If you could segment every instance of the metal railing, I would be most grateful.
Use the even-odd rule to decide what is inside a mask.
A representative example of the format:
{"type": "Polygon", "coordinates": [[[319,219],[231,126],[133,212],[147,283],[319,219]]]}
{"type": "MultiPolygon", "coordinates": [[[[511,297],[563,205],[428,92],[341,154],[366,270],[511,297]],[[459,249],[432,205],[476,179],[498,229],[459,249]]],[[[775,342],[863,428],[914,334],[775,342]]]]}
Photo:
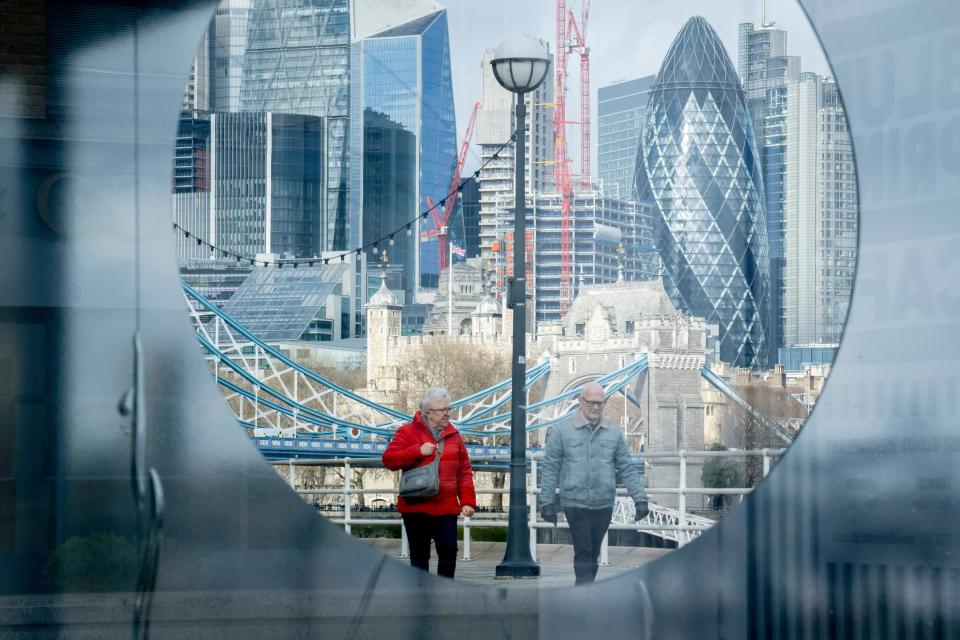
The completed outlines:
{"type": "MultiPolygon", "coordinates": [[[[646,461],[679,461],[679,487],[646,487],[649,495],[678,495],[678,509],[664,507],[651,500],[649,514],[640,521],[633,522],[633,503],[623,488],[617,488],[617,499],[610,529],[643,532],[676,542],[679,547],[691,541],[713,525],[716,521],[687,512],[687,496],[737,495],[741,497],[752,492],[753,487],[718,488],[690,487],[687,482],[687,461],[691,459],[760,457],[762,461],[762,476],[766,477],[775,461],[784,453],[786,449],[761,449],[755,450],[646,452],[641,457],[646,461]]],[[[399,516],[384,518],[355,517],[352,502],[355,495],[397,495],[392,488],[358,488],[353,486],[353,469],[358,468],[383,468],[378,459],[345,457],[334,459],[296,459],[273,462],[275,468],[287,467],[287,480],[291,487],[296,487],[295,466],[322,466],[342,468],[342,480],[337,487],[294,489],[300,495],[331,495],[342,497],[342,517],[328,519],[344,528],[349,535],[353,525],[401,526],[401,544],[400,557],[410,557],[405,529],[399,516]]],[[[544,454],[539,453],[531,455],[526,492],[529,509],[528,524],[531,556],[536,559],[536,529],[568,528],[567,522],[560,520],[557,525],[538,520],[538,464],[544,454]]],[[[462,560],[471,561],[471,528],[507,527],[506,511],[500,519],[478,511],[472,518],[459,518],[463,532],[462,560]]],[[[477,495],[509,494],[509,487],[499,488],[476,488],[477,495]]],[[[601,549],[600,565],[608,565],[608,540],[606,535],[601,549]]],[[[508,460],[505,456],[475,456],[473,462],[508,460]]],[[[482,466],[474,466],[474,473],[490,473],[482,466]]]]}

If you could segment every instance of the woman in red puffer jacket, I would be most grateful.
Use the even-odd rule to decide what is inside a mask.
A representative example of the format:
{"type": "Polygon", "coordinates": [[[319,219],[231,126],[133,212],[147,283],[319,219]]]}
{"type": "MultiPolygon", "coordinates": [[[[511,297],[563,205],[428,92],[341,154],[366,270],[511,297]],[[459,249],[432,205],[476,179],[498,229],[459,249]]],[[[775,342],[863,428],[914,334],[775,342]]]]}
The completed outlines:
{"type": "Polygon", "coordinates": [[[408,539],[411,565],[429,571],[430,541],[434,540],[437,551],[439,575],[454,578],[457,550],[457,516],[471,517],[477,508],[472,469],[463,439],[449,420],[451,398],[446,389],[434,387],[426,390],[420,402],[420,409],[411,422],[399,428],[382,457],[384,466],[390,470],[411,469],[429,464],[435,459],[438,442],[443,441],[443,449],[438,468],[440,491],[434,496],[416,499],[398,498],[398,509],[402,516],[408,539]]]}

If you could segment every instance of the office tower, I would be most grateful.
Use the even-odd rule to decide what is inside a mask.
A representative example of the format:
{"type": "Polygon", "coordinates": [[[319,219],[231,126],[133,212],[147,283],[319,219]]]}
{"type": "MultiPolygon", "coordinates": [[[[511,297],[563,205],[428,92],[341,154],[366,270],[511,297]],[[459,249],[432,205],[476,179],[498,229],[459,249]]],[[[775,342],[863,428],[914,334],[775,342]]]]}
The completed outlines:
{"type": "Polygon", "coordinates": [[[768,360],[769,288],[769,257],[762,180],[752,125],[743,91],[733,66],[714,29],[698,15],[687,22],[672,43],[651,91],[638,159],[636,181],[638,198],[653,205],[654,239],[664,266],[664,284],[675,305],[686,314],[704,317],[708,324],[718,324],[721,359],[739,367],[765,367],[768,360]]]}
{"type": "Polygon", "coordinates": [[[209,41],[209,110],[217,112],[234,112],[240,110],[240,94],[251,7],[251,0],[220,0],[205,39],[209,41]]]}
{"type": "Polygon", "coordinates": [[[209,94],[209,38],[206,32],[202,38],[195,57],[191,65],[190,72],[185,89],[181,106],[181,112],[188,113],[199,111],[205,111],[210,109],[209,94]]]}
{"type": "Polygon", "coordinates": [[[646,76],[637,79],[622,81],[598,89],[598,173],[604,193],[610,197],[626,200],[636,200],[634,180],[637,154],[643,123],[643,118],[650,91],[656,76],[646,76]]]}
{"type": "Polygon", "coordinates": [[[211,189],[210,242],[221,249],[247,256],[259,254],[288,254],[294,257],[310,257],[321,253],[322,225],[321,213],[324,179],[322,119],[316,117],[292,114],[239,112],[211,114],[211,189]]]}
{"type": "Polygon", "coordinates": [[[783,239],[785,258],[784,281],[784,344],[789,345],[839,343],[851,295],[856,258],[858,208],[856,178],[849,132],[835,83],[811,73],[802,73],[799,82],[789,85],[787,95],[786,140],[784,160],[784,230],[783,239]]]}
{"type": "MultiPolygon", "coordinates": [[[[358,0],[352,5],[354,25],[351,58],[353,85],[351,92],[351,217],[354,228],[363,230],[357,244],[367,245],[400,228],[392,243],[377,248],[388,250],[391,264],[403,266],[403,286],[407,299],[412,301],[419,290],[437,288],[440,272],[437,226],[443,211],[441,203],[449,193],[457,162],[456,126],[446,9],[430,0],[414,0],[396,5],[358,0]],[[428,218],[418,219],[418,215],[434,205],[438,208],[428,218]],[[403,227],[412,220],[410,236],[403,227]]],[[[455,206],[447,225],[454,241],[462,245],[464,223],[455,206]]],[[[378,255],[370,251],[367,261],[378,262],[378,255]]]]}
{"type": "MultiPolygon", "coordinates": [[[[482,162],[489,163],[479,177],[480,205],[480,255],[486,258],[492,257],[491,244],[496,238],[497,210],[513,208],[515,188],[514,175],[514,145],[509,144],[501,150],[516,129],[514,95],[501,87],[492,73],[493,50],[485,50],[481,58],[482,76],[481,101],[474,140],[475,147],[479,147],[482,162]]],[[[553,190],[554,129],[552,105],[554,101],[554,83],[549,77],[533,92],[524,94],[527,111],[526,126],[525,191],[529,194],[553,190]]]]}
{"type": "Polygon", "coordinates": [[[858,203],[850,137],[846,119],[834,81],[801,71],[800,58],[786,55],[786,32],[774,29],[772,23],[759,26],[740,24],[740,70],[758,134],[758,145],[762,159],[771,261],[771,350],[786,345],[839,342],[849,303],[856,255],[858,203]]]}
{"type": "Polygon", "coordinates": [[[787,55],[787,32],[775,28],[773,23],[765,22],[758,27],[748,23],[739,24],[738,50],[739,54],[738,69],[752,119],[763,174],[770,260],[770,320],[769,335],[770,363],[776,360],[778,347],[783,344],[783,331],[784,315],[782,298],[784,261],[783,236],[785,126],[787,84],[798,80],[800,67],[799,58],[787,55]]]}
{"type": "Polygon", "coordinates": [[[748,23],[740,23],[738,30],[738,70],[757,137],[759,147],[762,134],[762,126],[767,100],[767,89],[782,83],[779,77],[769,69],[770,60],[785,57],[787,53],[787,31],[774,28],[774,23],[765,22],[758,27],[748,23]]]}
{"type": "Polygon", "coordinates": [[[209,111],[230,112],[240,110],[240,90],[249,19],[251,0],[220,0],[217,6],[209,27],[203,36],[192,65],[184,96],[182,110],[186,112],[197,111],[209,111]]]}
{"type": "MultiPolygon", "coordinates": [[[[575,192],[570,204],[571,233],[570,244],[570,266],[574,281],[570,289],[575,296],[580,286],[614,282],[622,275],[626,280],[647,280],[656,277],[657,256],[652,249],[652,207],[648,204],[615,199],[598,190],[575,192]]],[[[561,195],[555,192],[528,194],[527,201],[528,224],[526,241],[528,290],[533,296],[534,317],[536,322],[561,320],[561,195]]],[[[495,210],[497,227],[487,266],[491,261],[499,292],[504,290],[506,278],[513,276],[513,211],[511,207],[495,210]]]]}
{"type": "Polygon", "coordinates": [[[464,229],[464,239],[467,258],[480,257],[480,194],[478,181],[469,176],[464,178],[463,187],[461,193],[461,207],[464,229]]]}
{"type": "Polygon", "coordinates": [[[179,233],[175,234],[176,254],[178,261],[194,258],[209,258],[209,248],[196,243],[196,237],[208,240],[210,232],[210,120],[197,113],[185,113],[179,118],[174,160],[174,178],[172,198],[173,220],[184,230],[191,232],[191,238],[179,233]]]}
{"type": "Polygon", "coordinates": [[[350,68],[350,27],[349,0],[328,0],[306,3],[301,0],[254,0],[249,15],[247,46],[244,57],[239,107],[242,111],[309,115],[321,118],[324,183],[320,206],[319,244],[322,249],[342,249],[359,244],[359,229],[352,227],[348,215],[350,68]]]}

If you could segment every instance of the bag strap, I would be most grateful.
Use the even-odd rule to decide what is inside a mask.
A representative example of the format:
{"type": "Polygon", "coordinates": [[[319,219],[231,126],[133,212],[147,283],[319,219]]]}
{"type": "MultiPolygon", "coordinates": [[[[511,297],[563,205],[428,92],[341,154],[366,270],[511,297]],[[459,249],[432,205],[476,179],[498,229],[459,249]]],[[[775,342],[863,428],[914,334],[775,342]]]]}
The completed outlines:
{"type": "Polygon", "coordinates": [[[442,455],[444,443],[444,439],[442,438],[436,442],[437,448],[437,452],[435,456],[434,460],[429,463],[424,467],[434,467],[439,468],[439,462],[442,455]]]}

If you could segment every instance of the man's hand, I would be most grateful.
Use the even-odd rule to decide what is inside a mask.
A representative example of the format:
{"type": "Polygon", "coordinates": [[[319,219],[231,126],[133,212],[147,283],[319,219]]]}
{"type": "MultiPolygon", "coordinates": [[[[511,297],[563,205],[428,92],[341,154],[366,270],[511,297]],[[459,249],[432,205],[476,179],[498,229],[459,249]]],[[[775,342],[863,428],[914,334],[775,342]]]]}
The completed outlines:
{"type": "Polygon", "coordinates": [[[543,506],[540,511],[541,517],[544,522],[548,522],[556,526],[558,521],[557,516],[557,509],[556,504],[552,502],[543,506]]]}
{"type": "Polygon", "coordinates": [[[421,445],[420,450],[421,455],[425,457],[431,455],[437,448],[436,444],[432,443],[425,443],[421,445]]]}
{"type": "Polygon", "coordinates": [[[461,510],[461,515],[466,518],[469,518],[473,516],[475,512],[474,508],[468,505],[464,505],[461,510]]]}
{"type": "Polygon", "coordinates": [[[639,521],[645,517],[649,512],[649,507],[648,502],[644,500],[645,501],[635,501],[635,508],[636,512],[635,517],[635,521],[639,521]]]}

